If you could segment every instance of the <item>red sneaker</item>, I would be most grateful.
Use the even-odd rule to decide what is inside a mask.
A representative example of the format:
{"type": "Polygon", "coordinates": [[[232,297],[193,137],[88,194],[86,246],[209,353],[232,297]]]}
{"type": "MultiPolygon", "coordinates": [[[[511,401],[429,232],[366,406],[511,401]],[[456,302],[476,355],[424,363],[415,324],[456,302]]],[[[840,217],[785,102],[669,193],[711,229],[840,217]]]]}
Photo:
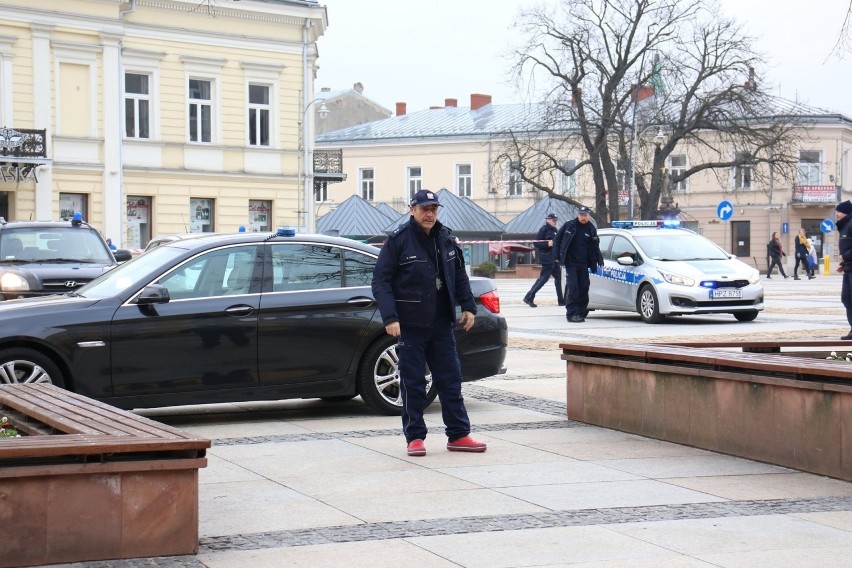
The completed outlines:
{"type": "Polygon", "coordinates": [[[409,456],[426,456],[426,450],[423,439],[416,439],[407,444],[407,452],[409,456]]]}
{"type": "Polygon", "coordinates": [[[447,446],[447,450],[451,451],[472,452],[482,453],[486,451],[487,447],[486,443],[476,441],[469,435],[468,435],[453,441],[448,441],[447,446]]]}

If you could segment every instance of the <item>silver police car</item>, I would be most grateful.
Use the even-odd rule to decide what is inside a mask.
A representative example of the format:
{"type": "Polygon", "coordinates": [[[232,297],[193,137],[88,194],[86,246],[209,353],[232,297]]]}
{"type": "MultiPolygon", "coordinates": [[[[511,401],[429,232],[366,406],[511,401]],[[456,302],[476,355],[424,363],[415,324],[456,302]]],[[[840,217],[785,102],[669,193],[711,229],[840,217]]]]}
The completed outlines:
{"type": "Polygon", "coordinates": [[[764,306],[764,293],[758,270],[743,263],[708,239],[679,226],[679,221],[626,221],[613,223],[613,228],[598,230],[604,266],[591,275],[589,310],[637,311],[646,323],[659,323],[667,316],[701,314],[730,313],[739,321],[753,321],[764,306]]]}

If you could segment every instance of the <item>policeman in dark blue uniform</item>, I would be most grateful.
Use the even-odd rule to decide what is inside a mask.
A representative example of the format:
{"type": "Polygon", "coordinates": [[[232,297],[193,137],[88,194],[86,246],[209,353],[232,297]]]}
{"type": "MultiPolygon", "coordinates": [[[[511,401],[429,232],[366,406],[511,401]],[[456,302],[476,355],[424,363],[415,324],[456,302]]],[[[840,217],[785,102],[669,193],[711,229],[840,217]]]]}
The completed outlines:
{"type": "Polygon", "coordinates": [[[596,270],[597,266],[603,266],[603,259],[599,245],[599,238],[595,227],[590,221],[590,209],[586,207],[579,207],[577,219],[566,222],[559,230],[554,240],[554,250],[557,251],[556,262],[565,267],[567,296],[566,300],[566,317],[569,322],[576,323],[584,322],[589,300],[588,293],[590,284],[589,270],[596,270]]]}
{"type": "Polygon", "coordinates": [[[852,202],[847,200],[837,205],[835,211],[836,223],[839,239],[839,252],[840,260],[838,271],[842,272],[843,279],[842,283],[841,300],[846,310],[847,319],[850,326],[850,332],[840,339],[845,340],[852,340],[852,202]]]}
{"type": "Polygon", "coordinates": [[[423,414],[428,403],[424,370],[428,366],[440,398],[448,451],[484,452],[487,445],[470,437],[470,424],[461,391],[461,372],[454,334],[455,305],[460,305],[462,310],[459,322],[467,332],[473,325],[476,308],[461,253],[450,230],[437,221],[439,202],[433,191],[420,190],[410,201],[410,220],[392,232],[381,249],[374,272],[372,287],[388,335],[399,337],[398,346],[403,431],[406,438],[408,456],[421,456],[426,454],[424,442],[427,432],[423,414]]]}
{"type": "Polygon", "coordinates": [[[538,307],[534,302],[536,293],[544,286],[551,276],[553,276],[557,294],[558,305],[565,305],[562,289],[561,276],[562,267],[554,262],[553,240],[557,232],[556,226],[559,218],[553,213],[549,213],[545,219],[545,224],[539,229],[534,245],[540,252],[539,260],[541,264],[541,274],[522,300],[530,307],[538,307]]]}

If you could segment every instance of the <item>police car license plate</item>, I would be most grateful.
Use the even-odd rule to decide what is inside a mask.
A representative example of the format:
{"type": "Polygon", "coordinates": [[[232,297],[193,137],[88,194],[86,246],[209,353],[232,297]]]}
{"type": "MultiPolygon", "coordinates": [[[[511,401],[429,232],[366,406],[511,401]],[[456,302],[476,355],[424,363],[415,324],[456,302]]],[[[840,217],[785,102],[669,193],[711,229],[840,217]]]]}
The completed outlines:
{"type": "Polygon", "coordinates": [[[742,298],[742,290],[736,289],[724,288],[719,289],[715,289],[710,291],[710,299],[733,298],[742,298]]]}

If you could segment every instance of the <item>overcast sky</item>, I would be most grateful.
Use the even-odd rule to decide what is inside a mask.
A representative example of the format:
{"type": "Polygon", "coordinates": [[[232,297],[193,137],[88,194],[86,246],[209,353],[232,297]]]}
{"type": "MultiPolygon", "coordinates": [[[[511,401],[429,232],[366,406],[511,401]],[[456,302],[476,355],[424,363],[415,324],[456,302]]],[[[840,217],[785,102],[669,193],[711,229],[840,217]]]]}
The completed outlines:
{"type": "MultiPolygon", "coordinates": [[[[508,47],[518,45],[518,37],[512,27],[520,7],[532,3],[515,0],[320,0],[328,9],[329,26],[319,43],[319,69],[316,88],[328,87],[334,90],[349,89],[356,82],[364,83],[364,95],[393,111],[397,101],[407,102],[408,113],[444,103],[444,98],[457,98],[459,106],[469,106],[470,93],[491,94],[495,104],[524,102],[524,94],[507,80],[511,63],[505,56],[508,47]]],[[[850,0],[721,0],[722,10],[735,17],[757,41],[756,48],[767,56],[768,88],[775,94],[852,116],[852,51],[841,59],[831,54],[850,0]]]]}

